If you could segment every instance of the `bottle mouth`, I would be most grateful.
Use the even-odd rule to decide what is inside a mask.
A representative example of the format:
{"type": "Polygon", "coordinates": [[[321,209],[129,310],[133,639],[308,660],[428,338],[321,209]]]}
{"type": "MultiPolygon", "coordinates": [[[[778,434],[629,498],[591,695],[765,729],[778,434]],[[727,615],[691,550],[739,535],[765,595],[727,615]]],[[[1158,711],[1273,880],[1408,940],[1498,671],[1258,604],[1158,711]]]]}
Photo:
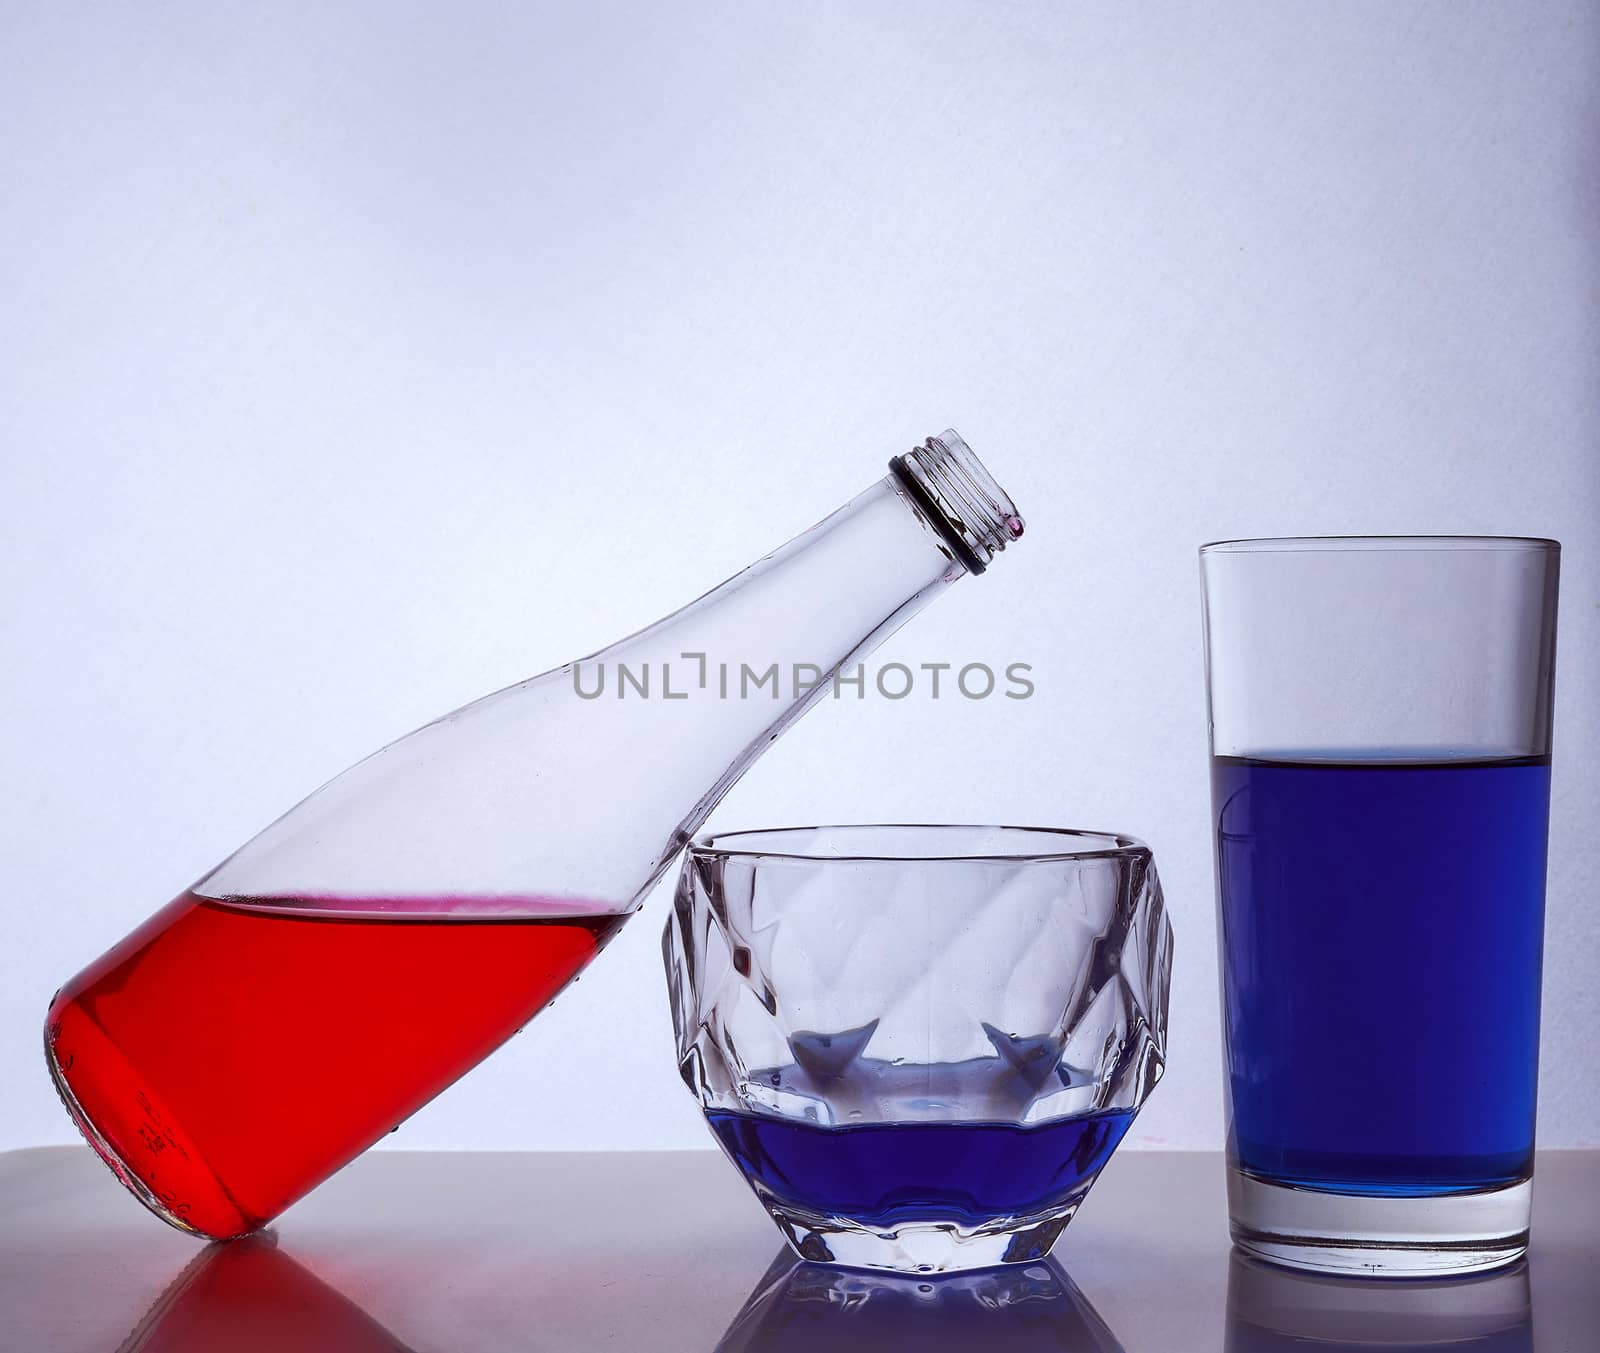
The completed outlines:
{"type": "Polygon", "coordinates": [[[890,460],[890,470],[971,573],[982,574],[996,555],[1024,534],[1025,525],[1013,502],[955,430],[928,437],[923,445],[890,460]]]}

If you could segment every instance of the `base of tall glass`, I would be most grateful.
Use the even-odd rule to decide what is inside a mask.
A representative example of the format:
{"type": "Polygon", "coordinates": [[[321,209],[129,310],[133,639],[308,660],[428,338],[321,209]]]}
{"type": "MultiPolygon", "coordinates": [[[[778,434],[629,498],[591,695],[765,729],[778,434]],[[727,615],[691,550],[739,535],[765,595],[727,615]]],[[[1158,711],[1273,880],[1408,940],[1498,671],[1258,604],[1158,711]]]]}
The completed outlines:
{"type": "Polygon", "coordinates": [[[1306,1189],[1264,1179],[1229,1166],[1229,1208],[1233,1241],[1242,1251],[1279,1265],[1317,1272],[1389,1277],[1481,1272],[1507,1265],[1522,1257],[1527,1248],[1532,1191],[1532,1178],[1489,1190],[1422,1197],[1361,1196],[1306,1189]]]}

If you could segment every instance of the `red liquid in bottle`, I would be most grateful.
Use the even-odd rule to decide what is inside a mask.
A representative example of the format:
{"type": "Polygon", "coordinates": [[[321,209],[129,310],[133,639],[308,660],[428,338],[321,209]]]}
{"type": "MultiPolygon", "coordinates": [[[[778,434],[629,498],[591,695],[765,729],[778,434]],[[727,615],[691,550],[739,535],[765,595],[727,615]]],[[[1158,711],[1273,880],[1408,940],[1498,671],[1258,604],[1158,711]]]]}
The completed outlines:
{"type": "Polygon", "coordinates": [[[539,899],[208,899],[186,892],[62,988],[50,1008],[45,1041],[58,1087],[80,1128],[132,1190],[170,1221],[212,1237],[232,1237],[256,1229],[398,1125],[521,1028],[591,961],[626,916],[574,914],[574,903],[539,899]]]}

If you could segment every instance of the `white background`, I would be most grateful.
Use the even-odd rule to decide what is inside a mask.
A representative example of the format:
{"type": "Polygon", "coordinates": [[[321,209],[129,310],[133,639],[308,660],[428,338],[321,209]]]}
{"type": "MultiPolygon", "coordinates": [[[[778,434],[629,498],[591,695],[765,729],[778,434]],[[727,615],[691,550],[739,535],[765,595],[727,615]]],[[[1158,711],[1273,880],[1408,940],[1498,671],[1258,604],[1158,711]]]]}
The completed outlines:
{"type": "MultiPolygon", "coordinates": [[[[950,423],[961,430],[1023,507],[1028,539],[904,631],[880,658],[1034,663],[1032,701],[869,701],[816,711],[755,769],[712,818],[722,828],[824,820],[990,820],[1119,828],[1146,837],[1161,862],[1178,937],[1170,1072],[1138,1124],[1136,1143],[1215,1147],[1222,1131],[1196,549],[1207,538],[1330,531],[1554,534],[1566,543],[1545,1011],[1541,1144],[1600,1146],[1597,791],[1600,349],[1600,19],[1583,3],[549,5],[12,3],[0,8],[0,394],[5,900],[0,967],[0,1149],[72,1138],[41,1067],[38,1026],[54,986],[303,793],[373,747],[474,695],[589,651],[693,596],[878,479],[886,457],[950,423]]],[[[496,1058],[389,1139],[411,1147],[703,1146],[710,1142],[675,1074],[658,950],[660,894],[580,985],[496,1058]]]]}

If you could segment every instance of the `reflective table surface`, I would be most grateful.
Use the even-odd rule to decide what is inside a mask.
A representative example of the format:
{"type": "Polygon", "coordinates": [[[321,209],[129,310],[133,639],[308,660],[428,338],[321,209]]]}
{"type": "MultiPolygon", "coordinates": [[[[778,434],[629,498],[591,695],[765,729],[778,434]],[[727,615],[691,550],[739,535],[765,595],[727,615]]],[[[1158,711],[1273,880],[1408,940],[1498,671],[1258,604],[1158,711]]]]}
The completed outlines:
{"type": "Polygon", "coordinates": [[[1532,1252],[1526,1261],[1502,1273],[1441,1283],[1324,1279],[1256,1265],[1229,1253],[1221,1157],[1212,1154],[1125,1152],[1115,1158],[1049,1262],[931,1281],[899,1280],[793,1262],[744,1185],[715,1153],[370,1153],[283,1216],[270,1234],[206,1248],[145,1214],[85,1148],[55,1147],[0,1154],[0,1349],[44,1353],[408,1353],[625,1350],[629,1353],[753,1353],[981,1350],[985,1353],[1168,1353],[1334,1353],[1338,1350],[1474,1353],[1570,1353],[1600,1349],[1600,1152],[1552,1152],[1539,1157],[1532,1252]]]}

